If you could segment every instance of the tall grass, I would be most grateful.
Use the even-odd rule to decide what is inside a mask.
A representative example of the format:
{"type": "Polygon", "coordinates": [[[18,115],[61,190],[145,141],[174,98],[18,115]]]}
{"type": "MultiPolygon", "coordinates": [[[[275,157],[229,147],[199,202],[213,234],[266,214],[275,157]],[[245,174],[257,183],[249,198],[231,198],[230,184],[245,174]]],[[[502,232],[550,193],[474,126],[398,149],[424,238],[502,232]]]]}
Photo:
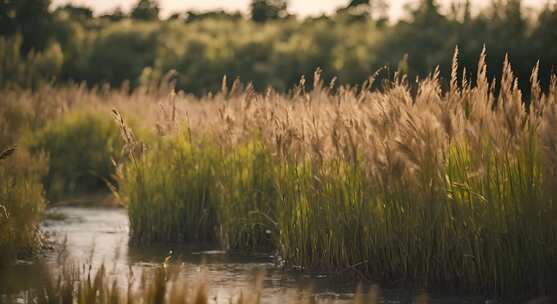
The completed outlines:
{"type": "MultiPolygon", "coordinates": [[[[18,89],[4,89],[0,101],[0,150],[7,152],[1,154],[0,167],[0,266],[11,263],[14,259],[36,253],[41,246],[42,239],[38,227],[45,201],[45,188],[49,199],[53,200],[80,192],[102,190],[106,183],[111,181],[114,172],[113,158],[117,160],[121,149],[121,142],[117,125],[110,119],[108,107],[103,114],[103,96],[97,91],[90,91],[81,86],[54,89],[48,86],[43,86],[32,92],[18,89]],[[18,146],[15,150],[4,148],[18,146]]],[[[112,94],[122,97],[130,95],[117,91],[112,94]]],[[[116,105],[115,98],[112,98],[111,107],[116,105]]]]}
{"type": "Polygon", "coordinates": [[[48,159],[40,153],[34,155],[30,153],[25,145],[19,145],[21,140],[41,119],[39,118],[50,111],[42,111],[40,102],[35,103],[37,112],[33,111],[30,102],[24,101],[26,94],[22,92],[4,91],[0,100],[0,251],[0,269],[17,258],[28,256],[38,250],[41,245],[41,237],[38,227],[39,222],[44,205],[44,195],[41,180],[48,169],[48,159]]]}
{"type": "Polygon", "coordinates": [[[215,171],[218,164],[214,162],[213,152],[209,147],[202,151],[198,151],[184,139],[178,139],[174,141],[163,140],[158,147],[163,154],[159,155],[149,154],[135,161],[131,167],[126,169],[126,181],[120,183],[120,194],[135,207],[129,209],[130,221],[130,229],[136,241],[177,241],[182,242],[193,241],[210,242],[216,240],[215,229],[216,211],[212,189],[215,185],[215,171]],[[153,205],[158,206],[153,210],[153,205]]]}
{"type": "Polygon", "coordinates": [[[32,254],[40,247],[41,237],[38,227],[41,212],[44,207],[43,187],[40,180],[46,170],[46,162],[44,158],[34,158],[24,150],[5,149],[0,155],[0,269],[16,258],[32,254]]]}
{"type": "MultiPolygon", "coordinates": [[[[0,101],[0,147],[16,145],[29,150],[34,155],[45,154],[49,159],[48,173],[43,180],[48,199],[55,202],[68,197],[108,190],[107,183],[114,183],[113,176],[116,170],[112,160],[120,161],[122,143],[117,125],[110,117],[110,109],[115,106],[127,109],[130,116],[144,118],[146,112],[150,111],[158,103],[152,102],[152,107],[147,107],[144,101],[146,88],[142,88],[131,96],[123,91],[100,89],[90,90],[78,85],[62,88],[55,88],[48,86],[39,87],[36,91],[5,89],[2,93],[4,97],[0,101]],[[133,104],[135,100],[142,101],[142,106],[138,107],[133,104]],[[108,107],[107,98],[111,102],[108,107]]],[[[134,119],[132,126],[140,133],[142,139],[148,141],[149,135],[145,128],[137,126],[134,119]]],[[[154,89],[150,89],[152,97],[158,92],[154,89]]]]}
{"type": "MultiPolygon", "coordinates": [[[[90,90],[77,86],[54,89],[45,86],[35,93],[7,90],[0,109],[2,146],[14,145],[21,136],[52,149],[51,158],[59,158],[61,167],[51,166],[50,174],[69,172],[62,180],[64,194],[88,170],[65,170],[83,161],[89,166],[99,159],[106,165],[114,149],[116,126],[107,123],[108,109],[115,107],[126,153],[117,171],[101,170],[103,179],[116,171],[119,197],[129,208],[131,238],[137,242],[219,242],[226,248],[245,250],[276,250],[288,265],[310,270],[339,271],[348,269],[362,277],[397,285],[433,286],[502,294],[525,290],[540,294],[554,292],[557,269],[556,197],[557,181],[557,77],[553,77],[546,92],[540,90],[537,67],[533,70],[528,102],[518,88],[510,65],[507,61],[500,83],[489,82],[484,53],[473,78],[459,68],[456,56],[446,90],[437,72],[413,85],[400,76],[379,90],[372,90],[373,78],[359,89],[344,87],[333,92],[316,73],[312,91],[306,91],[304,82],[287,94],[278,94],[271,90],[261,94],[236,82],[230,89],[225,84],[219,93],[200,98],[147,87],[131,92],[101,88],[90,90]],[[141,117],[142,126],[155,128],[160,136],[140,144],[122,117],[141,117]],[[77,155],[74,161],[66,161],[65,154],[77,155]]],[[[19,211],[19,207],[39,201],[40,186],[37,182],[46,165],[40,156],[29,156],[23,148],[19,156],[0,163],[4,193],[0,202],[12,215],[13,223],[1,222],[3,240],[12,239],[13,224],[34,222],[39,203],[19,211]]]]}
{"type": "Polygon", "coordinates": [[[432,286],[504,294],[519,290],[542,294],[555,291],[553,283],[557,277],[556,191],[557,113],[557,77],[553,77],[547,92],[540,91],[537,67],[533,70],[531,99],[527,102],[518,87],[510,65],[506,61],[502,80],[497,85],[487,80],[486,56],[483,52],[474,81],[460,70],[456,55],[448,89],[444,91],[438,72],[418,82],[415,92],[403,77],[385,85],[381,91],[370,90],[372,81],[360,89],[342,88],[335,93],[322,84],[317,72],[313,90],[306,93],[303,83],[286,96],[273,93],[257,94],[250,87],[243,89],[238,84],[200,100],[182,97],[169,104],[169,112],[181,114],[174,127],[163,133],[157,144],[148,145],[144,152],[120,171],[121,194],[129,208],[132,238],[141,242],[160,241],[204,241],[216,239],[229,248],[256,250],[275,248],[288,264],[308,269],[335,271],[349,269],[362,276],[396,285],[432,286]]]}

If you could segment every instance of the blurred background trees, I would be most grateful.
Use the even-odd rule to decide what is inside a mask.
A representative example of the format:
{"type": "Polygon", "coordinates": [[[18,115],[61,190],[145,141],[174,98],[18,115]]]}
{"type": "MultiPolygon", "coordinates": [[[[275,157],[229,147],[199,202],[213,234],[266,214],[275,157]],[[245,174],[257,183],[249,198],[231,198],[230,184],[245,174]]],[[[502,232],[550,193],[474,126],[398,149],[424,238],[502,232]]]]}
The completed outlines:
{"type": "Polygon", "coordinates": [[[151,21],[158,20],[159,18],[160,9],[157,0],[139,0],[133,9],[130,16],[134,19],[144,21],[151,21]]]}
{"type": "Polygon", "coordinates": [[[252,83],[259,91],[271,86],[279,90],[292,89],[303,75],[310,77],[317,68],[322,68],[325,81],[338,76],[337,84],[359,85],[380,68],[385,76],[401,68],[408,72],[409,79],[426,76],[438,66],[447,77],[455,45],[459,46],[462,66],[474,76],[478,58],[484,44],[488,51],[489,76],[494,79],[501,73],[504,56],[508,53],[522,88],[527,92],[530,73],[536,62],[540,60],[542,82],[547,85],[550,72],[557,62],[557,8],[557,3],[549,2],[539,12],[526,11],[520,0],[494,0],[482,11],[472,10],[470,1],[456,1],[447,9],[441,9],[436,0],[422,0],[406,8],[406,18],[388,21],[388,0],[347,0],[346,5],[330,16],[299,18],[290,17],[286,0],[254,0],[246,14],[219,10],[204,12],[178,12],[165,20],[159,20],[160,7],[155,0],[139,0],[129,13],[118,9],[101,16],[95,16],[90,8],[71,5],[53,8],[48,0],[0,0],[0,85],[36,86],[46,82],[62,84],[69,81],[85,82],[91,86],[107,83],[113,86],[129,83],[132,87],[159,80],[171,70],[176,70],[177,87],[197,95],[220,89],[223,76],[227,75],[230,82],[237,78],[252,83]]]}
{"type": "Polygon", "coordinates": [[[288,15],[287,8],[287,0],[253,0],[250,7],[251,13],[251,19],[255,22],[264,22],[272,20],[276,20],[284,18],[288,15]]]}
{"type": "Polygon", "coordinates": [[[74,5],[70,4],[65,5],[57,8],[54,13],[56,14],[61,13],[65,13],[69,15],[69,17],[76,19],[88,19],[93,18],[93,10],[87,7],[74,5]]]}
{"type": "Polygon", "coordinates": [[[351,0],[346,7],[343,7],[337,10],[337,18],[344,16],[349,16],[349,18],[344,20],[355,21],[365,21],[370,18],[376,21],[380,25],[384,25],[388,20],[388,14],[389,6],[388,1],[384,0],[351,0]]]}
{"type": "Polygon", "coordinates": [[[0,0],[0,34],[3,36],[14,36],[17,32],[22,36],[21,51],[26,54],[33,49],[38,50],[43,50],[47,45],[54,29],[52,28],[53,22],[52,16],[49,11],[50,4],[50,0],[0,0]]]}

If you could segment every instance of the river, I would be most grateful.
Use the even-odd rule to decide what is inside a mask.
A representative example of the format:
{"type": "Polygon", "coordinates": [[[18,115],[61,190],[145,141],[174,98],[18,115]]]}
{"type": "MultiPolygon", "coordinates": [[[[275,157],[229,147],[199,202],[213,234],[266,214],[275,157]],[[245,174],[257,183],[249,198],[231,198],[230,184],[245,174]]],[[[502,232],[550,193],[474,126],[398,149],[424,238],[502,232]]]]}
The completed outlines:
{"type": "MultiPolygon", "coordinates": [[[[167,256],[171,256],[170,262],[179,272],[179,278],[194,284],[203,275],[208,281],[210,299],[217,303],[227,303],[242,290],[252,290],[258,274],[264,274],[262,296],[263,303],[287,303],[290,298],[311,297],[331,303],[352,303],[358,283],[325,275],[314,274],[310,275],[294,271],[286,271],[277,266],[273,257],[267,254],[249,255],[230,253],[213,248],[165,246],[134,247],[129,245],[128,217],[125,209],[109,207],[55,207],[48,210],[46,219],[42,224],[43,231],[59,244],[64,244],[64,256],[75,263],[97,267],[104,263],[110,275],[123,283],[130,277],[130,269],[135,275],[160,266],[167,256]]],[[[37,263],[21,261],[3,274],[5,288],[13,290],[24,290],[36,280],[37,263]]],[[[413,303],[420,291],[400,290],[382,290],[383,303],[413,303]]],[[[482,299],[464,299],[452,296],[439,296],[430,296],[430,303],[487,303],[482,299]]],[[[54,250],[44,253],[43,260],[51,267],[56,267],[62,255],[60,250],[54,250]]]]}

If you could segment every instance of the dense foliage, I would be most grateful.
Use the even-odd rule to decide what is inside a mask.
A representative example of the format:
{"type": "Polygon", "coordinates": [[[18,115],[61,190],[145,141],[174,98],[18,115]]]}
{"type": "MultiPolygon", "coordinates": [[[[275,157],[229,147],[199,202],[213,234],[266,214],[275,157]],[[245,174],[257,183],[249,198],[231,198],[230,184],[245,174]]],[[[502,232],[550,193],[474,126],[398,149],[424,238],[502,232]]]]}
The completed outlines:
{"type": "Polygon", "coordinates": [[[23,13],[26,1],[8,4],[18,20],[2,17],[2,22],[15,25],[3,29],[0,47],[1,85],[14,83],[27,87],[36,83],[36,78],[62,83],[70,81],[86,81],[90,86],[108,83],[116,87],[128,83],[134,88],[142,83],[157,82],[171,70],[176,70],[175,78],[179,89],[198,94],[219,90],[224,74],[231,81],[238,77],[244,82],[252,82],[256,90],[264,90],[268,85],[282,91],[290,90],[305,75],[311,75],[318,68],[323,69],[323,76],[327,81],[337,76],[337,84],[361,84],[371,75],[386,65],[390,68],[381,72],[382,77],[398,70],[408,73],[409,78],[428,75],[438,64],[444,72],[450,64],[452,50],[458,45],[461,51],[462,64],[471,76],[475,74],[475,57],[485,44],[490,51],[489,78],[498,76],[506,52],[515,64],[521,87],[527,91],[529,70],[539,59],[542,84],[547,85],[549,72],[557,61],[556,42],[552,28],[557,27],[557,6],[549,4],[533,13],[526,11],[519,0],[494,1],[481,12],[472,15],[470,5],[456,3],[448,10],[441,10],[434,0],[423,1],[408,10],[406,18],[391,24],[385,22],[383,1],[353,1],[335,15],[304,19],[288,18],[282,1],[254,1],[251,16],[259,12],[255,8],[264,7],[261,19],[269,22],[255,22],[239,15],[220,11],[204,13],[189,12],[174,15],[167,20],[159,20],[156,1],[139,1],[129,18],[120,12],[102,17],[92,17],[86,9],[66,6],[50,12],[42,10],[46,17],[35,16],[33,20],[43,20],[49,24],[39,28],[49,30],[40,36],[26,31],[28,24],[23,13]],[[21,62],[26,68],[14,68],[12,62],[21,62]],[[41,68],[34,67],[36,61],[41,68]]]}
{"type": "Polygon", "coordinates": [[[107,183],[111,183],[115,168],[112,160],[117,158],[121,149],[121,140],[118,128],[108,115],[91,111],[74,111],[65,114],[60,118],[47,123],[44,127],[34,133],[29,145],[32,152],[44,152],[49,158],[49,171],[44,180],[44,186],[50,199],[54,201],[65,197],[93,192],[107,189],[107,183]]]}

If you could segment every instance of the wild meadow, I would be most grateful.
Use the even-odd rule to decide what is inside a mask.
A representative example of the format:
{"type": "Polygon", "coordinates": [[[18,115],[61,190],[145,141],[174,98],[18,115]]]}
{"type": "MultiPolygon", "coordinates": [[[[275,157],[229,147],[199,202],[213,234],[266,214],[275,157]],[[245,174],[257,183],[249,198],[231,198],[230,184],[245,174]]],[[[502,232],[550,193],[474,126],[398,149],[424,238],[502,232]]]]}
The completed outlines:
{"type": "Polygon", "coordinates": [[[375,90],[373,77],[359,88],[343,87],[336,89],[322,81],[317,70],[310,91],[303,81],[287,95],[269,90],[261,94],[237,82],[215,94],[201,98],[174,92],[171,83],[155,88],[146,86],[132,92],[71,86],[57,89],[45,87],[36,92],[9,90],[4,93],[10,101],[2,109],[3,124],[15,131],[2,137],[11,145],[17,143],[16,153],[1,161],[2,243],[2,255],[15,255],[40,244],[36,223],[46,199],[66,188],[70,195],[77,185],[91,184],[110,189],[129,212],[131,242],[138,244],[169,243],[198,243],[219,244],[222,248],[250,252],[274,252],[287,266],[310,272],[345,272],[359,280],[363,279],[389,286],[436,288],[502,295],[518,292],[539,295],[552,294],[557,270],[556,198],[557,138],[557,77],[553,77],[547,91],[540,89],[537,66],[533,68],[530,93],[519,90],[510,62],[506,62],[501,82],[488,81],[485,51],[481,56],[475,81],[460,69],[456,53],[450,81],[444,82],[436,71],[414,87],[402,74],[375,90]],[[43,105],[48,111],[28,111],[43,105]]]}
{"type": "MultiPolygon", "coordinates": [[[[494,1],[476,10],[469,1],[456,2],[449,7],[434,0],[423,0],[407,7],[400,21],[381,14],[381,1],[351,1],[330,15],[301,17],[289,14],[286,1],[253,0],[249,14],[222,11],[178,13],[161,20],[156,0],[139,0],[129,14],[118,10],[101,16],[91,9],[70,4],[54,8],[50,0],[0,0],[0,269],[43,255],[49,238],[41,229],[45,209],[96,195],[108,196],[128,213],[130,246],[199,244],[227,252],[258,253],[272,256],[278,267],[313,274],[333,275],[395,288],[412,288],[494,296],[516,300],[556,294],[557,262],[557,83],[554,27],[557,22],[557,5],[553,2],[527,9],[521,0],[494,1]]],[[[100,268],[97,273],[63,264],[57,271],[44,273],[44,285],[27,295],[30,303],[117,303],[121,302],[168,303],[207,303],[206,284],[186,295],[164,265],[139,288],[121,285],[100,268]]],[[[253,299],[239,298],[238,303],[259,302],[261,289],[255,288],[253,299]]],[[[13,300],[0,292],[0,302],[13,300]]]]}

